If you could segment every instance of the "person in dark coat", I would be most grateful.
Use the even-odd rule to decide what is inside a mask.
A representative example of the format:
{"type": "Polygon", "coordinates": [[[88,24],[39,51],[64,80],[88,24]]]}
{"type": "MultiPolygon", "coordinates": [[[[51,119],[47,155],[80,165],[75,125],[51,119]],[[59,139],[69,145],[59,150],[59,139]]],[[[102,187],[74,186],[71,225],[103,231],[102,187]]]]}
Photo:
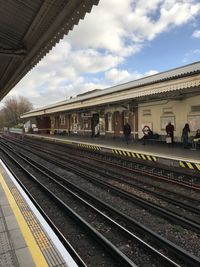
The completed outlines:
{"type": "Polygon", "coordinates": [[[140,140],[144,146],[146,144],[146,140],[149,139],[153,139],[154,135],[153,132],[148,125],[145,125],[143,129],[142,130],[143,134],[144,134],[142,138],[140,140]]]}
{"type": "Polygon", "coordinates": [[[166,130],[167,136],[171,137],[171,144],[173,144],[174,140],[174,125],[170,124],[172,123],[170,121],[166,127],[166,130]]]}
{"type": "Polygon", "coordinates": [[[190,132],[189,124],[187,123],[186,123],[182,131],[182,136],[183,144],[184,148],[188,148],[188,136],[190,132]]]}
{"type": "Polygon", "coordinates": [[[123,131],[126,143],[128,144],[129,142],[130,137],[131,133],[131,128],[128,122],[124,125],[123,130],[123,131]]]}

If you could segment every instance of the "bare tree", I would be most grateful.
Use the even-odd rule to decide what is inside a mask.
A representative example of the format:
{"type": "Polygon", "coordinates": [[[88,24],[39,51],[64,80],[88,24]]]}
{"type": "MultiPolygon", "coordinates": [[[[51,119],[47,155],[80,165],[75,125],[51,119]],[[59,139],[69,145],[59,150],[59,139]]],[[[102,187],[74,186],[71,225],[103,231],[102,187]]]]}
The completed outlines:
{"type": "Polygon", "coordinates": [[[6,98],[4,102],[4,106],[0,112],[0,118],[3,123],[3,126],[8,127],[12,127],[17,125],[21,122],[20,116],[24,113],[29,111],[34,108],[33,107],[32,103],[26,98],[22,96],[18,96],[20,97],[12,97],[6,98]]]}
{"type": "Polygon", "coordinates": [[[5,125],[5,118],[3,109],[1,109],[0,112],[0,129],[2,129],[5,125]]]}

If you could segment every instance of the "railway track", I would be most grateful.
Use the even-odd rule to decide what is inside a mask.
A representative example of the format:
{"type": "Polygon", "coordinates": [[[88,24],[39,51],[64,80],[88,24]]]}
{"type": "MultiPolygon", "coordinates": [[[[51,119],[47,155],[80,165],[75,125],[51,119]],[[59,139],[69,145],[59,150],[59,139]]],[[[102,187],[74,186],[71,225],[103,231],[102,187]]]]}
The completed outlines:
{"type": "Polygon", "coordinates": [[[162,168],[158,167],[157,163],[145,161],[146,162],[141,162],[141,160],[133,158],[132,159],[123,157],[123,155],[112,155],[112,154],[99,151],[92,151],[86,148],[79,147],[78,149],[70,145],[55,143],[46,140],[39,141],[41,140],[35,140],[27,138],[22,142],[30,145],[28,146],[34,145],[34,146],[38,145],[39,149],[41,146],[46,146],[55,148],[56,145],[59,151],[68,151],[74,154],[82,154],[84,158],[89,158],[98,161],[102,163],[108,164],[111,166],[115,166],[123,168],[125,170],[133,172],[139,175],[145,175],[155,180],[168,183],[175,184],[188,188],[194,189],[200,191],[200,177],[199,173],[195,173],[191,174],[191,172],[187,170],[179,170],[176,168],[168,167],[163,164],[162,168]]]}
{"type": "MultiPolygon", "coordinates": [[[[39,169],[39,167],[28,161],[24,158],[10,151],[6,152],[4,149],[4,153],[14,162],[15,166],[21,169],[28,177],[28,185],[24,180],[23,182],[32,193],[37,190],[36,194],[40,193],[40,197],[43,203],[44,202],[48,201],[48,206],[55,207],[60,214],[66,213],[70,218],[74,224],[78,225],[81,230],[83,240],[93,237],[91,243],[95,240],[104,250],[105,248],[104,254],[108,254],[105,258],[111,257],[110,261],[115,260],[114,266],[142,266],[146,264],[150,266],[182,266],[170,259],[144,241],[129,230],[127,224],[122,216],[119,220],[126,224],[126,228],[107,215],[98,208],[95,207],[64,185],[65,181],[61,177],[63,184],[57,181],[58,177],[57,175],[51,172],[51,176],[44,171],[39,169]],[[25,161],[28,166],[24,167],[21,161],[25,161]],[[32,172],[36,173],[33,176],[32,172]]],[[[194,262],[194,256],[192,260],[187,254],[187,259],[188,263],[194,262]]],[[[183,259],[183,251],[178,252],[182,253],[179,260],[183,259]]],[[[67,219],[66,216],[62,218],[63,222],[67,219]]],[[[110,266],[109,260],[106,266],[110,266]]],[[[96,262],[94,266],[99,266],[96,262]]],[[[22,180],[18,176],[18,180],[22,180]]],[[[102,265],[102,257],[100,263],[102,265]]],[[[119,217],[119,212],[116,216],[119,217]]],[[[98,205],[101,207],[102,203],[98,205]]],[[[97,249],[96,253],[99,253],[97,249]]]]}
{"type": "MultiPolygon", "coordinates": [[[[183,185],[181,186],[199,190],[200,188],[200,175],[196,173],[191,174],[190,172],[185,169],[181,171],[176,168],[168,167],[163,165],[162,168],[158,167],[156,163],[146,161],[141,163],[141,160],[133,158],[131,159],[126,157],[126,158],[122,155],[112,155],[112,154],[99,151],[92,151],[86,148],[79,147],[79,149],[74,149],[74,147],[69,145],[56,143],[59,148],[59,150],[63,150],[63,146],[67,150],[73,151],[73,155],[77,151],[78,153],[82,153],[85,157],[89,157],[98,160],[102,162],[108,163],[123,167],[124,169],[128,169],[135,172],[135,173],[149,175],[149,177],[163,181],[170,182],[176,184],[183,185]]],[[[33,144],[36,145],[36,143],[44,145],[45,143],[52,146],[52,142],[46,140],[39,141],[41,140],[34,140],[28,138],[24,141],[29,143],[29,145],[33,144]]],[[[55,148],[55,144],[54,145],[55,148]]]]}
{"type": "MultiPolygon", "coordinates": [[[[160,204],[160,199],[165,202],[161,203],[161,209],[163,204],[165,208],[166,212],[162,211],[165,213],[165,217],[169,217],[175,223],[177,223],[177,219],[176,214],[178,217],[178,221],[180,224],[180,216],[183,218],[182,223],[183,226],[190,227],[195,229],[199,231],[200,229],[199,225],[200,219],[200,209],[198,208],[199,200],[192,199],[188,197],[188,203],[185,203],[187,198],[186,196],[182,196],[182,201],[180,201],[181,197],[178,193],[173,194],[173,198],[168,196],[170,191],[165,192],[165,194],[156,192],[145,187],[144,184],[140,185],[135,184],[130,178],[127,182],[128,177],[125,175],[120,173],[120,177],[118,172],[112,170],[109,174],[108,170],[105,171],[107,172],[101,171],[100,166],[94,167],[89,165],[85,162],[81,162],[80,157],[75,157],[72,155],[67,155],[68,159],[68,163],[75,164],[83,170],[86,170],[86,175],[87,179],[103,186],[103,184],[113,190],[118,194],[123,196],[125,192],[123,192],[128,190],[132,194],[125,194],[129,199],[132,198],[132,201],[139,202],[145,208],[149,207],[157,213],[162,212],[159,208],[159,205],[152,203],[152,205],[148,204],[152,201],[147,198],[147,200],[141,201],[137,196],[133,197],[132,189],[136,189],[146,193],[152,195],[158,199],[160,204]],[[98,172],[101,177],[96,179],[92,178],[87,175],[89,173],[93,173],[98,172]],[[172,214],[171,209],[175,209],[175,216],[172,214]],[[124,191],[124,187],[128,185],[128,189],[124,191]],[[121,183],[124,185],[119,188],[119,183],[121,183]],[[115,185],[115,181],[117,182],[117,186],[115,185]],[[175,199],[178,197],[179,200],[175,199]]],[[[62,167],[62,168],[66,168],[65,163],[60,163],[61,159],[64,162],[66,158],[66,154],[57,153],[56,157],[59,161],[54,161],[55,151],[44,149],[37,147],[36,156],[39,151],[46,154],[50,155],[54,158],[49,158],[49,161],[62,167]]],[[[34,151],[28,149],[31,153],[34,151]]],[[[72,169],[74,171],[73,165],[70,170],[72,169]]]]}
{"type": "MultiPolygon", "coordinates": [[[[174,251],[174,248],[173,249],[171,249],[171,254],[174,251]]],[[[165,244],[165,247],[163,248],[165,250],[166,249],[166,244],[165,244]]],[[[180,258],[183,258],[183,255],[182,254],[180,258]]],[[[183,260],[188,263],[188,260],[183,260]]],[[[188,265],[188,266],[193,266],[193,265],[188,265]]],[[[126,216],[126,220],[128,220],[126,216]]],[[[167,249],[170,250],[169,247],[167,249]]],[[[40,166],[40,169],[42,166],[40,166]]],[[[45,173],[47,170],[45,170],[45,173]]],[[[133,224],[133,221],[132,221],[132,224],[133,224]]],[[[30,158],[29,160],[31,160],[30,158]]],[[[154,242],[156,241],[154,240],[154,242]]],[[[194,264],[194,262],[192,264],[194,264]]],[[[191,261],[190,264],[191,264],[191,261]]],[[[151,266],[151,265],[148,265],[151,266]]],[[[143,234],[144,235],[144,233],[143,234]]],[[[180,253],[180,251],[179,252],[180,253]]],[[[48,160],[49,160],[49,159],[48,160]]],[[[58,178],[58,177],[57,177],[58,178]]],[[[80,190],[80,189],[79,189],[80,190]]],[[[80,193],[80,192],[79,193],[80,193]]],[[[93,200],[94,201],[94,200],[93,200]]],[[[129,218],[130,219],[130,218],[129,218]]],[[[138,231],[138,230],[137,230],[138,231]]],[[[146,234],[145,234],[146,235],[146,234]]],[[[180,249],[181,250],[181,249],[180,249]]],[[[162,265],[163,266],[163,265],[162,265]]],[[[168,265],[169,266],[169,265],[168,265]]],[[[181,265],[182,266],[182,265],[181,265]]],[[[187,265],[186,265],[187,266],[187,265]]],[[[195,265],[194,266],[195,266],[195,265]]]]}
{"type": "MultiPolygon", "coordinates": [[[[174,191],[172,190],[167,190],[165,185],[169,186],[171,183],[171,189],[173,189],[176,184],[174,184],[174,181],[168,180],[163,180],[162,175],[160,178],[156,175],[157,176],[152,175],[152,172],[148,173],[141,173],[126,166],[128,164],[125,162],[121,165],[116,164],[108,160],[103,160],[99,158],[93,156],[97,153],[92,153],[81,149],[75,149],[71,147],[66,146],[62,146],[59,144],[54,144],[47,142],[42,142],[37,140],[37,142],[28,140],[28,141],[19,142],[18,140],[17,144],[19,147],[21,143],[21,148],[28,147],[36,148],[40,151],[46,152],[47,153],[51,153],[55,154],[55,149],[57,156],[69,157],[73,157],[73,158],[77,156],[78,161],[83,160],[87,163],[86,159],[91,160],[97,164],[95,165],[99,164],[99,169],[106,169],[107,172],[111,168],[113,173],[116,168],[118,171],[114,173],[126,178],[127,184],[129,180],[133,185],[133,183],[141,189],[145,190],[149,188],[152,192],[156,190],[162,194],[159,195],[173,196],[171,197],[175,200],[176,197],[181,200],[182,203],[193,203],[191,204],[200,207],[199,200],[199,194],[195,195],[193,198],[179,192],[184,191],[184,184],[182,189],[181,186],[183,185],[178,183],[179,189],[174,191]],[[144,181],[144,177],[148,177],[144,181]],[[197,198],[196,203],[195,198],[197,198]],[[161,180],[161,183],[158,182],[161,180]],[[164,183],[164,187],[162,186],[164,183]]],[[[196,189],[198,194],[199,191],[198,188],[195,188],[187,186],[186,189],[191,189],[190,194],[196,189]]],[[[16,146],[16,142],[9,139],[6,140],[16,146]]],[[[118,157],[116,160],[118,161],[118,157]]]]}

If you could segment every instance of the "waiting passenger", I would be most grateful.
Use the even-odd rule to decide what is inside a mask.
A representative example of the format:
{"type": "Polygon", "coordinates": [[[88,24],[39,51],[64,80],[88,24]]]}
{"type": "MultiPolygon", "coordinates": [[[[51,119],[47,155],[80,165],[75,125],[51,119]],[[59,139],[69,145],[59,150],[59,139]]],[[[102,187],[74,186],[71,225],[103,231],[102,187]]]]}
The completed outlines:
{"type": "Polygon", "coordinates": [[[166,127],[166,129],[167,137],[171,137],[171,143],[173,146],[174,140],[174,125],[170,124],[172,123],[170,121],[166,127]]]}
{"type": "Polygon", "coordinates": [[[198,141],[199,143],[200,141],[200,129],[197,129],[196,133],[192,141],[192,149],[196,150],[197,148],[198,141]]]}
{"type": "Polygon", "coordinates": [[[186,123],[182,131],[182,139],[184,148],[186,148],[187,150],[188,146],[188,136],[190,132],[189,124],[187,123],[186,123]]]}
{"type": "Polygon", "coordinates": [[[128,144],[129,142],[130,137],[131,133],[131,128],[128,122],[124,125],[123,130],[123,131],[126,143],[128,144]]]}
{"type": "Polygon", "coordinates": [[[144,146],[146,144],[145,140],[153,138],[153,132],[150,128],[150,127],[146,125],[142,130],[143,134],[144,134],[142,138],[139,140],[143,142],[142,143],[144,146]]]}

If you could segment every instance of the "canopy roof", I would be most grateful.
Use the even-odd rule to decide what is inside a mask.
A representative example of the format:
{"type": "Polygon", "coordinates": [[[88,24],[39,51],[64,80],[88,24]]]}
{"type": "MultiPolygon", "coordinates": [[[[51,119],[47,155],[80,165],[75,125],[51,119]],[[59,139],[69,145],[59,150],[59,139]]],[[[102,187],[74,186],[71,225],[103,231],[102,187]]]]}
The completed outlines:
{"type": "Polygon", "coordinates": [[[78,24],[79,20],[84,18],[85,14],[91,11],[93,5],[97,5],[100,0],[29,0],[0,0],[0,100],[17,84],[22,77],[42,59],[63,36],[73,29],[74,25],[78,24]]]}
{"type": "Polygon", "coordinates": [[[200,90],[200,61],[184,66],[159,73],[139,79],[129,82],[122,84],[117,85],[112,87],[100,90],[95,90],[88,93],[77,95],[76,97],[49,105],[39,108],[33,110],[23,114],[20,118],[28,118],[42,115],[68,111],[71,110],[77,110],[83,108],[93,107],[98,105],[109,104],[119,102],[134,100],[138,100],[138,102],[146,101],[150,101],[163,99],[168,97],[173,98],[177,98],[177,95],[180,99],[184,93],[186,95],[193,94],[199,94],[200,90]]]}

